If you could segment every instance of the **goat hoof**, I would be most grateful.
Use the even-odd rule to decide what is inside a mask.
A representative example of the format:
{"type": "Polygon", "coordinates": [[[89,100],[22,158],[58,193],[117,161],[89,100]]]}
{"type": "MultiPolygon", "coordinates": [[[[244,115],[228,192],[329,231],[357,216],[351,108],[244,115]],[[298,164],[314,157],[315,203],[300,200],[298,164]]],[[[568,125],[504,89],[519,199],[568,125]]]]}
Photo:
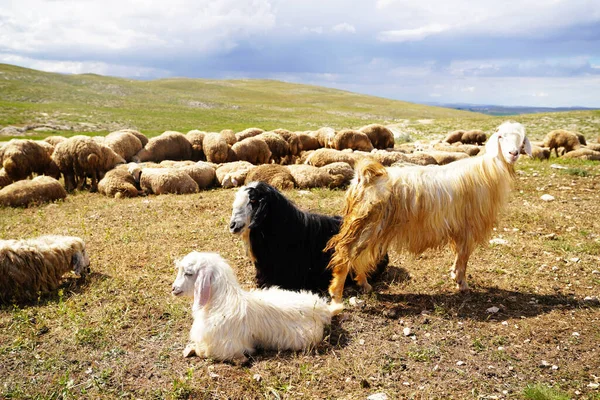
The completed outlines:
{"type": "Polygon", "coordinates": [[[194,344],[188,344],[184,350],[183,351],[183,356],[186,358],[191,357],[197,355],[196,353],[195,346],[194,344]]]}
{"type": "Polygon", "coordinates": [[[372,291],[372,287],[369,283],[365,282],[361,287],[363,293],[370,293],[372,291]]]}
{"type": "Polygon", "coordinates": [[[467,283],[465,282],[459,282],[461,283],[457,283],[457,289],[462,293],[470,292],[469,291],[470,289],[467,283]]]}

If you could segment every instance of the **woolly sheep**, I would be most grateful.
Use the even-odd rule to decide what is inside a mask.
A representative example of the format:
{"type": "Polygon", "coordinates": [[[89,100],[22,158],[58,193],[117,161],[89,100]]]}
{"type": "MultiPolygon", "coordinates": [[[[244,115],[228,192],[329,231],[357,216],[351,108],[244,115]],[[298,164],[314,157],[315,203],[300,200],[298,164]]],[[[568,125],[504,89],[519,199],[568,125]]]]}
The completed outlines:
{"type": "Polygon", "coordinates": [[[366,156],[370,157],[385,166],[389,166],[395,163],[400,161],[404,162],[408,162],[409,158],[407,155],[401,152],[381,150],[377,150],[370,153],[366,153],[366,156]]]}
{"type": "Polygon", "coordinates": [[[330,127],[322,127],[315,132],[314,135],[318,141],[321,148],[334,148],[334,140],[336,135],[336,131],[330,127]]]}
{"type": "Polygon", "coordinates": [[[407,154],[408,162],[412,163],[412,164],[424,166],[425,165],[437,165],[438,163],[436,159],[431,155],[422,151],[417,151],[411,154],[407,154]]]}
{"type": "Polygon", "coordinates": [[[105,138],[103,144],[120,156],[127,162],[132,161],[133,156],[137,154],[141,150],[143,146],[140,140],[132,133],[128,131],[116,131],[108,134],[105,138]]]}
{"type": "Polygon", "coordinates": [[[359,129],[360,132],[365,133],[371,142],[374,148],[379,149],[384,149],[393,148],[395,143],[393,134],[391,130],[384,126],[379,124],[370,124],[359,129]]]}
{"type": "Polygon", "coordinates": [[[328,173],[325,167],[320,168],[303,164],[298,164],[296,165],[290,165],[286,167],[290,172],[293,177],[297,188],[304,189],[322,187],[339,187],[344,182],[344,175],[338,175],[334,176],[328,173]]]}
{"type": "Polygon", "coordinates": [[[128,132],[132,134],[137,137],[140,141],[142,145],[144,148],[149,141],[149,140],[145,135],[138,131],[134,129],[131,129],[128,128],[124,129],[120,129],[120,131],[124,132],[128,132]]]}
{"type": "Polygon", "coordinates": [[[460,141],[464,144],[474,144],[481,145],[487,140],[487,136],[483,131],[479,130],[470,130],[463,133],[461,138],[460,141]]]}
{"type": "Polygon", "coordinates": [[[291,158],[297,157],[302,149],[300,143],[300,141],[297,134],[285,129],[280,128],[272,131],[282,137],[289,145],[289,153],[291,157],[288,163],[291,163],[292,159],[291,158]]]}
{"type": "Polygon", "coordinates": [[[277,134],[269,131],[256,136],[256,138],[264,140],[267,144],[271,153],[270,160],[278,164],[287,159],[290,154],[290,149],[289,145],[287,141],[277,134]]]}
{"type": "Polygon", "coordinates": [[[271,152],[267,143],[262,139],[254,137],[249,137],[249,138],[239,141],[232,146],[231,149],[238,161],[246,161],[256,165],[268,163],[271,156],[271,152]]]}
{"type": "Polygon", "coordinates": [[[251,169],[246,176],[246,182],[259,181],[265,182],[281,190],[293,189],[296,184],[294,178],[288,169],[284,166],[277,164],[264,164],[251,169]]]}
{"type": "Polygon", "coordinates": [[[299,142],[299,147],[301,151],[315,150],[321,147],[317,138],[314,136],[310,134],[303,132],[298,132],[297,135],[299,142]]]}
{"type": "Polygon", "coordinates": [[[207,161],[215,163],[222,163],[227,161],[229,151],[229,147],[225,138],[218,133],[214,132],[206,133],[202,144],[204,153],[206,157],[207,161]]]}
{"type": "Polygon", "coordinates": [[[248,128],[242,131],[235,134],[237,141],[238,142],[239,142],[245,139],[256,136],[264,132],[264,130],[260,128],[256,128],[254,127],[252,128],[248,128]]]}
{"type": "Polygon", "coordinates": [[[18,240],[0,240],[0,302],[18,301],[17,302],[36,299],[39,293],[44,294],[52,291],[58,288],[65,273],[71,270],[81,276],[88,272],[90,262],[86,250],[84,241],[77,237],[48,235],[32,239],[18,240]]]}
{"type": "Polygon", "coordinates": [[[192,154],[191,159],[194,161],[203,161],[207,159],[203,151],[202,145],[206,132],[201,131],[197,130],[191,130],[185,135],[187,140],[189,141],[192,147],[192,154]]]}
{"type": "Polygon", "coordinates": [[[0,189],[12,183],[13,181],[8,175],[4,169],[5,168],[0,168],[0,189]]]}
{"type": "Polygon", "coordinates": [[[157,162],[164,160],[190,160],[192,156],[192,145],[182,133],[174,131],[166,131],[160,135],[152,138],[147,143],[132,159],[136,162],[152,161],[157,162]]]}
{"type": "Polygon", "coordinates": [[[256,166],[249,162],[245,161],[238,161],[234,162],[230,162],[223,164],[216,169],[216,176],[219,183],[223,188],[228,188],[242,186],[244,185],[248,172],[256,166]]]}
{"type": "Polygon", "coordinates": [[[338,150],[325,148],[320,149],[316,150],[307,157],[305,164],[321,167],[328,164],[335,162],[345,162],[353,166],[363,156],[356,155],[350,152],[343,152],[338,150]]]}
{"type": "Polygon", "coordinates": [[[434,158],[438,165],[445,165],[451,163],[455,161],[464,159],[469,158],[468,154],[461,152],[454,152],[435,150],[430,150],[426,153],[434,158]]]}
{"type": "Polygon", "coordinates": [[[246,361],[246,354],[253,354],[257,347],[276,350],[305,350],[315,346],[322,340],[325,326],[331,323],[331,314],[325,300],[317,295],[304,291],[296,292],[275,288],[245,291],[241,288],[232,269],[221,256],[215,253],[206,253],[192,252],[175,263],[178,269],[177,276],[172,286],[172,295],[177,296],[189,296],[194,298],[192,309],[194,321],[190,331],[191,344],[184,351],[184,356],[195,354],[202,357],[224,360],[246,361]]]}
{"type": "MultiPolygon", "coordinates": [[[[535,159],[545,160],[549,159],[550,155],[550,150],[547,148],[542,147],[534,145],[532,145],[531,148],[531,154],[530,158],[535,159]]],[[[523,150],[521,154],[525,154],[523,150]]]]}
{"type": "Polygon", "coordinates": [[[460,142],[464,133],[465,133],[465,130],[454,130],[456,131],[449,132],[443,141],[451,144],[456,142],[460,142]]]}
{"type": "Polygon", "coordinates": [[[186,194],[198,192],[199,188],[197,183],[186,173],[176,168],[141,168],[135,165],[130,165],[128,169],[130,173],[139,184],[140,188],[146,193],[159,195],[164,194],[186,194]]]}
{"type": "Polygon", "coordinates": [[[347,129],[338,132],[333,140],[334,148],[338,150],[350,149],[363,151],[368,152],[373,151],[373,146],[368,136],[364,133],[356,130],[347,129]]]}
{"type": "Polygon", "coordinates": [[[578,132],[574,132],[578,138],[580,144],[584,146],[588,144],[587,143],[584,135],[578,132]]]}
{"type": "Polygon", "coordinates": [[[57,178],[60,176],[57,165],[52,161],[52,147],[49,143],[43,142],[37,142],[32,140],[12,139],[3,147],[2,156],[2,165],[8,177],[14,181],[25,179],[35,173],[40,175],[45,174],[57,178]]]}
{"type": "Polygon", "coordinates": [[[586,145],[586,149],[587,148],[594,151],[600,151],[600,144],[593,143],[589,143],[586,145]]]}
{"type": "Polygon", "coordinates": [[[237,142],[237,138],[233,130],[229,129],[223,129],[219,134],[223,137],[229,146],[231,146],[237,142]]]}
{"type": "Polygon", "coordinates": [[[338,175],[343,177],[343,181],[340,182],[340,186],[345,186],[351,181],[354,176],[354,170],[352,166],[345,162],[334,162],[321,167],[320,169],[324,170],[328,173],[333,176],[338,176],[338,175]]]}
{"type": "Polygon", "coordinates": [[[470,155],[468,156],[473,156],[477,155],[480,151],[479,147],[472,145],[466,145],[464,144],[456,145],[457,142],[451,146],[444,143],[440,143],[433,145],[433,149],[437,150],[449,152],[460,152],[470,155]]]}
{"type": "Polygon", "coordinates": [[[27,206],[31,204],[49,202],[66,198],[67,194],[64,188],[59,181],[51,177],[42,175],[29,180],[21,180],[8,185],[0,190],[0,205],[4,206],[19,207],[27,206]]]}
{"type": "Polygon", "coordinates": [[[215,167],[210,163],[201,161],[188,165],[178,167],[180,170],[188,174],[198,185],[199,189],[205,189],[212,186],[215,183],[216,177],[215,167]]]}
{"type": "Polygon", "coordinates": [[[551,151],[554,149],[557,158],[559,156],[558,151],[558,147],[563,147],[565,152],[569,152],[579,148],[580,144],[579,140],[576,134],[562,129],[552,131],[547,134],[544,140],[544,147],[548,147],[551,151]]]}
{"type": "Polygon", "coordinates": [[[129,172],[130,165],[123,164],[107,172],[103,179],[102,178],[98,184],[98,192],[106,196],[115,198],[132,197],[138,197],[139,191],[135,179],[129,172]]]}
{"type": "Polygon", "coordinates": [[[46,142],[50,144],[54,147],[56,147],[57,144],[62,142],[66,140],[66,137],[62,136],[58,136],[54,135],[56,136],[49,136],[43,139],[46,142]]]}
{"type": "Polygon", "coordinates": [[[562,156],[565,158],[569,158],[573,159],[574,158],[588,160],[592,160],[596,161],[600,160],[600,152],[592,150],[588,148],[580,148],[569,152],[562,156]]]}

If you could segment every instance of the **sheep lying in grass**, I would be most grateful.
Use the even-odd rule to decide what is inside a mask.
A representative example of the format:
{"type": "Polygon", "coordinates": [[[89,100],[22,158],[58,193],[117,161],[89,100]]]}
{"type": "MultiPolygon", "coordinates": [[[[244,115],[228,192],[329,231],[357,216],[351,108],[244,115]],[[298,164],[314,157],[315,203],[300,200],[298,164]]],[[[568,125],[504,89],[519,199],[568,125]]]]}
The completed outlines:
{"type": "Polygon", "coordinates": [[[354,166],[357,161],[364,156],[357,155],[350,152],[346,152],[333,149],[324,148],[313,151],[306,159],[305,164],[321,167],[328,164],[335,162],[344,162],[354,166]]]}
{"type": "Polygon", "coordinates": [[[256,167],[255,165],[246,161],[238,161],[234,162],[229,162],[219,166],[216,171],[216,176],[219,183],[223,188],[227,188],[243,186],[247,175],[250,170],[256,167]]]}
{"type": "Polygon", "coordinates": [[[337,174],[333,175],[328,172],[327,166],[320,168],[303,164],[288,165],[286,167],[290,172],[293,178],[297,188],[303,189],[323,187],[326,188],[335,188],[344,185],[346,182],[345,176],[341,174],[337,174]]]}
{"type": "Polygon", "coordinates": [[[165,194],[184,194],[195,193],[199,191],[198,184],[186,173],[176,168],[141,168],[134,164],[129,166],[128,170],[143,191],[148,194],[154,194],[158,195],[165,194]]]}
{"type": "MultiPolygon", "coordinates": [[[[545,160],[549,159],[550,155],[550,149],[542,147],[536,145],[532,145],[531,148],[531,153],[530,158],[536,159],[545,160]]],[[[523,150],[521,154],[525,154],[523,150]]]]}
{"type": "Polygon", "coordinates": [[[425,153],[432,157],[433,157],[438,165],[445,165],[460,160],[469,158],[469,155],[463,152],[457,151],[459,152],[454,152],[435,150],[430,150],[425,153]]]}
{"type": "Polygon", "coordinates": [[[130,174],[129,169],[133,164],[123,164],[107,172],[103,179],[98,184],[98,192],[106,196],[115,198],[132,197],[137,197],[139,194],[138,184],[133,176],[130,174]]]}
{"type": "Polygon", "coordinates": [[[206,157],[207,161],[215,163],[222,163],[227,161],[229,152],[228,153],[229,146],[225,138],[221,134],[214,132],[210,132],[205,134],[204,139],[202,145],[204,153],[206,157]]]}
{"type": "Polygon", "coordinates": [[[454,130],[456,131],[449,132],[442,142],[445,142],[451,144],[453,143],[460,142],[464,133],[465,133],[465,130],[454,130]]]}
{"type": "Polygon", "coordinates": [[[82,239],[76,237],[62,236],[44,236],[33,239],[19,240],[0,240],[0,302],[23,301],[35,299],[38,295],[53,291],[58,288],[65,273],[71,270],[77,274],[82,275],[88,272],[90,262],[82,239]]]}
{"type": "Polygon", "coordinates": [[[281,190],[293,189],[296,185],[294,178],[288,169],[284,166],[277,164],[264,164],[250,170],[246,177],[246,182],[258,181],[265,182],[281,190]]]}
{"type": "Polygon", "coordinates": [[[391,130],[384,126],[379,124],[370,124],[359,129],[359,131],[366,134],[375,149],[388,149],[393,148],[395,143],[393,134],[391,130]]]}
{"type": "Polygon", "coordinates": [[[235,161],[246,161],[256,165],[268,163],[271,156],[271,151],[267,143],[262,139],[255,137],[249,137],[249,138],[239,141],[232,146],[231,149],[235,156],[235,161]]]}
{"type": "Polygon", "coordinates": [[[302,148],[297,134],[293,132],[289,131],[285,129],[280,128],[272,131],[284,139],[288,143],[289,147],[289,158],[283,161],[287,164],[292,163],[295,158],[298,157],[302,148]]]}
{"type": "Polygon", "coordinates": [[[315,150],[321,147],[317,138],[309,133],[302,132],[298,132],[297,135],[299,141],[299,145],[300,151],[304,151],[315,150]]]}
{"type": "Polygon", "coordinates": [[[362,151],[369,152],[373,150],[373,146],[368,136],[364,133],[356,130],[347,129],[339,132],[335,135],[333,142],[334,148],[338,150],[350,149],[362,151]]]}
{"type": "Polygon", "coordinates": [[[190,160],[192,156],[192,146],[186,136],[179,132],[173,131],[166,131],[160,135],[152,138],[147,143],[132,159],[133,161],[138,162],[150,161],[157,162],[165,160],[190,160]]]}
{"type": "Polygon", "coordinates": [[[253,354],[257,348],[279,350],[308,350],[314,347],[322,340],[325,327],[331,323],[331,314],[325,300],[317,295],[307,292],[293,292],[275,288],[245,291],[240,286],[231,268],[222,257],[214,253],[206,253],[192,252],[176,262],[178,273],[172,287],[172,294],[176,296],[189,296],[194,298],[192,308],[194,320],[190,333],[191,344],[184,352],[184,356],[195,354],[201,357],[223,360],[245,361],[247,355],[253,354]]]}
{"type": "Polygon", "coordinates": [[[204,153],[202,145],[206,132],[201,131],[197,130],[191,130],[185,135],[187,140],[189,141],[192,147],[192,154],[191,159],[194,161],[203,161],[207,159],[204,153]]]}
{"type": "Polygon", "coordinates": [[[0,168],[0,189],[12,183],[13,181],[8,175],[4,169],[5,168],[0,168]]]}
{"type": "Polygon", "coordinates": [[[592,150],[588,148],[580,148],[566,153],[563,157],[568,158],[575,159],[573,158],[596,161],[600,159],[600,152],[592,150]]]}
{"type": "Polygon", "coordinates": [[[463,144],[472,144],[483,145],[483,143],[487,140],[487,136],[483,131],[479,130],[470,130],[463,133],[460,140],[463,144]]]}
{"type": "Polygon", "coordinates": [[[66,198],[67,194],[63,186],[55,179],[51,177],[42,175],[29,180],[21,180],[8,185],[0,190],[0,206],[23,207],[32,204],[44,203],[66,198]]]}
{"type": "Polygon", "coordinates": [[[271,153],[270,161],[279,164],[283,162],[284,160],[288,160],[290,155],[290,149],[289,145],[287,141],[277,134],[269,131],[256,136],[257,139],[262,139],[268,146],[271,153]]]}
{"type": "Polygon", "coordinates": [[[347,274],[353,272],[359,285],[366,291],[371,290],[366,276],[389,249],[406,250],[417,255],[430,248],[436,248],[449,243],[456,256],[452,271],[452,276],[461,292],[467,290],[466,271],[468,259],[476,246],[485,242],[491,231],[500,210],[506,202],[515,173],[514,166],[523,147],[530,154],[530,144],[525,135],[525,130],[522,124],[507,122],[502,124],[487,142],[485,155],[461,160],[447,166],[423,167],[386,168],[366,157],[357,165],[355,178],[346,194],[343,223],[339,233],[330,240],[325,250],[334,251],[329,267],[333,270],[333,279],[329,289],[332,299],[332,308],[336,313],[342,310],[342,294],[347,274]]]}
{"type": "Polygon", "coordinates": [[[554,149],[557,158],[559,157],[558,148],[561,147],[563,148],[565,153],[578,149],[580,145],[579,139],[575,133],[560,129],[554,130],[548,133],[545,138],[542,146],[550,149],[550,153],[554,149]]]}

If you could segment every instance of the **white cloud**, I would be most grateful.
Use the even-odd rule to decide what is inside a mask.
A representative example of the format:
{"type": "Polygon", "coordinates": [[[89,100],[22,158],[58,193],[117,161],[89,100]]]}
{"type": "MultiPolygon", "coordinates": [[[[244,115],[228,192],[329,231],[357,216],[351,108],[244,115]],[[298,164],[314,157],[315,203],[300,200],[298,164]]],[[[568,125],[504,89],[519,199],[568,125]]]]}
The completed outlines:
{"type": "Polygon", "coordinates": [[[460,90],[463,92],[471,92],[471,93],[475,91],[475,87],[474,86],[470,86],[468,87],[464,87],[460,90]]]}
{"type": "Polygon", "coordinates": [[[0,62],[50,72],[73,74],[94,73],[101,75],[140,78],[147,78],[166,77],[172,75],[169,71],[153,68],[113,64],[102,62],[83,62],[71,61],[49,60],[41,60],[24,57],[12,54],[6,54],[0,53],[0,62]]]}
{"type": "Polygon", "coordinates": [[[533,93],[532,96],[535,97],[547,97],[549,96],[548,93],[542,92],[536,92],[538,93],[533,93]]]}
{"type": "Polygon", "coordinates": [[[347,23],[341,23],[332,27],[332,31],[339,33],[345,32],[354,33],[356,32],[356,28],[352,25],[347,23]]]}
{"type": "Polygon", "coordinates": [[[399,42],[416,41],[421,40],[429,36],[437,34],[451,29],[451,27],[447,25],[436,24],[432,24],[413,29],[393,30],[381,32],[378,36],[378,39],[384,42],[399,42]]]}
{"type": "Polygon", "coordinates": [[[323,33],[324,29],[320,26],[316,27],[306,27],[306,26],[302,28],[302,31],[306,33],[314,33],[319,35],[323,33]]]}

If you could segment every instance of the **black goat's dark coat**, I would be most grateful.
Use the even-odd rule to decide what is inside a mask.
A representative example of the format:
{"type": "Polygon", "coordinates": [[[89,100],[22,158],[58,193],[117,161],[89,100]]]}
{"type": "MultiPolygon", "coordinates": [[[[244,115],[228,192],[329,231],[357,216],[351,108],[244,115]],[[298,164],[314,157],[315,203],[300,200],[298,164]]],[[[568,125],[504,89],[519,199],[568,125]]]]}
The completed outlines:
{"type": "MultiPolygon", "coordinates": [[[[285,289],[296,290],[326,291],[332,278],[332,272],[327,267],[333,252],[322,251],[331,237],[339,232],[342,220],[340,216],[330,216],[302,211],[273,187],[260,181],[254,188],[248,187],[249,194],[253,207],[251,221],[249,227],[249,240],[252,253],[255,259],[256,280],[259,287],[278,286],[285,289]]],[[[387,267],[387,256],[379,264],[377,274],[387,267]]]]}

